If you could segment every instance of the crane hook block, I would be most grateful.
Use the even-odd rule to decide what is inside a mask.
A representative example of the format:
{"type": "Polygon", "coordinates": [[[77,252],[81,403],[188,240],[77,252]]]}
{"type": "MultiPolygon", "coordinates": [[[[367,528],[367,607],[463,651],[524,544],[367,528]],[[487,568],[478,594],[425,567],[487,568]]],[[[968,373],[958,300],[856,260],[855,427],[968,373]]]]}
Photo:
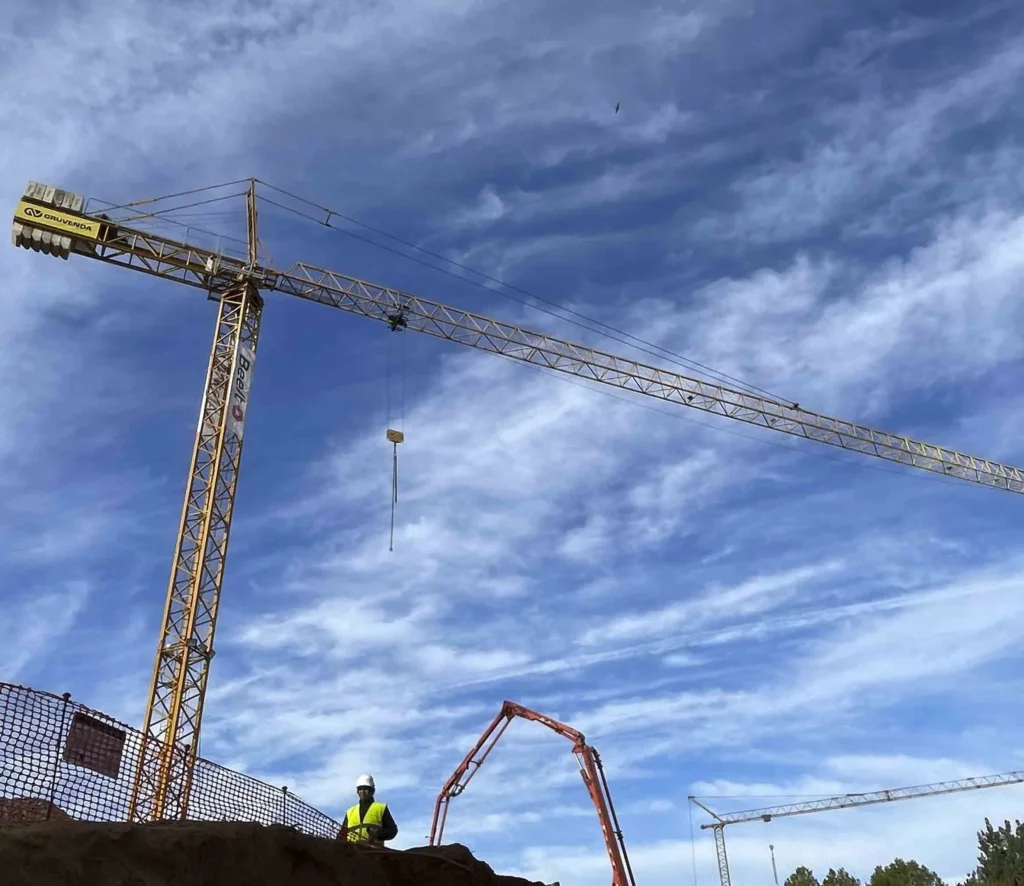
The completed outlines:
{"type": "Polygon", "coordinates": [[[404,442],[404,434],[402,431],[388,428],[386,432],[387,441],[397,444],[404,442]]]}

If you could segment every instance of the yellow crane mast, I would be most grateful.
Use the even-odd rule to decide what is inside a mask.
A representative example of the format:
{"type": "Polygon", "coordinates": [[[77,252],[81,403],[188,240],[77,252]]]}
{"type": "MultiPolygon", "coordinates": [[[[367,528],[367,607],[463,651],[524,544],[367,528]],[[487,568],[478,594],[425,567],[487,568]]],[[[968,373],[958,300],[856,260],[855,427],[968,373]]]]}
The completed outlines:
{"type": "Polygon", "coordinates": [[[256,179],[247,181],[248,255],[243,259],[147,231],[86,209],[84,196],[30,181],[15,209],[11,240],[15,246],[66,259],[73,253],[202,289],[218,304],[216,325],[143,730],[144,739],[131,794],[129,818],[134,821],[186,818],[222,585],[263,305],[261,291],[287,294],[387,323],[390,328],[420,332],[547,369],[919,469],[1010,492],[1024,493],[1024,470],[805,410],[798,406],[652,366],[303,263],[284,271],[260,264],[258,253],[256,179]]]}

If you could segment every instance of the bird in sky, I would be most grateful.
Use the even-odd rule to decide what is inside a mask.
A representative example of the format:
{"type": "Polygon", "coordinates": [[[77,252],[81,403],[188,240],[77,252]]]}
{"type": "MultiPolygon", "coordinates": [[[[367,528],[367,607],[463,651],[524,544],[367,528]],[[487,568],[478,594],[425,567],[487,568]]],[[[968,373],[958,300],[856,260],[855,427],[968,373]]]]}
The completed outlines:
{"type": "Polygon", "coordinates": [[[620,108],[620,103],[617,102],[615,106],[615,113],[618,113],[620,108]]]}

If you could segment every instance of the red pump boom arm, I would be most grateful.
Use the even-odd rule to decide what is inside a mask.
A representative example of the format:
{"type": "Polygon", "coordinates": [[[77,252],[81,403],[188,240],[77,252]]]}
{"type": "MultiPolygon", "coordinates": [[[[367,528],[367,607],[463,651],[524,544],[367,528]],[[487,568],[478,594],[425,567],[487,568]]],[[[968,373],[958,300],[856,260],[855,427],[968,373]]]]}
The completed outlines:
{"type": "Polygon", "coordinates": [[[635,882],[600,758],[596,750],[587,744],[582,733],[565,724],[513,702],[505,701],[500,711],[484,732],[475,746],[466,756],[446,782],[436,800],[431,828],[430,845],[441,844],[450,799],[462,793],[511,722],[516,717],[541,723],[571,741],[584,783],[596,808],[612,870],[612,886],[635,886],[635,882]]]}

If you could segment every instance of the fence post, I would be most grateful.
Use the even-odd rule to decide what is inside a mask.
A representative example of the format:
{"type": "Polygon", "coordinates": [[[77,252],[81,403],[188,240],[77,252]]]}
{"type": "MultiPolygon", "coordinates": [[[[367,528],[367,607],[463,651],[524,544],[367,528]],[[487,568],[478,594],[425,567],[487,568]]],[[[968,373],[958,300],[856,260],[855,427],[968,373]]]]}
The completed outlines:
{"type": "Polygon", "coordinates": [[[66,726],[67,711],[69,702],[71,697],[70,693],[66,692],[62,694],[63,703],[60,729],[57,736],[55,751],[55,756],[51,781],[51,788],[45,820],[50,821],[56,796],[62,743],[66,726]]]}
{"type": "Polygon", "coordinates": [[[286,786],[282,786],[282,799],[280,820],[280,824],[287,825],[287,819],[288,787],[286,786]]]}

